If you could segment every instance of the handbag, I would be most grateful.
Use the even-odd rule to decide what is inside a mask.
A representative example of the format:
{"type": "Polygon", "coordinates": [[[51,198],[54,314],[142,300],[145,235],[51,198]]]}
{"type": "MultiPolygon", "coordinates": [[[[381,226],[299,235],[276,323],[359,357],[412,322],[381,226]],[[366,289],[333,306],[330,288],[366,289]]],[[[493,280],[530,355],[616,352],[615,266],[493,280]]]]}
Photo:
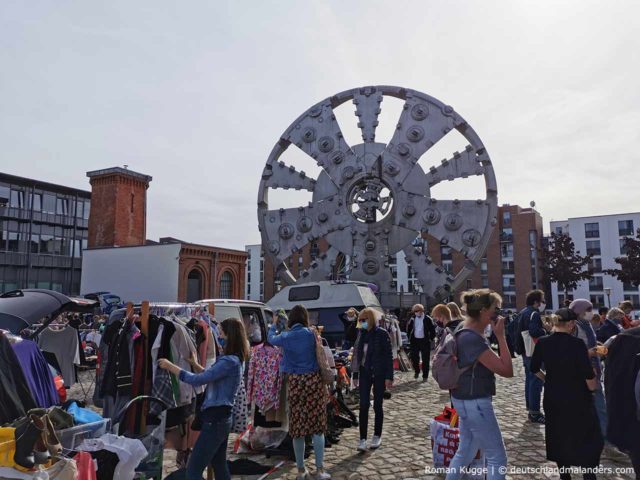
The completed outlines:
{"type": "Polygon", "coordinates": [[[242,433],[247,430],[249,419],[249,409],[247,399],[247,394],[244,382],[241,380],[239,387],[234,400],[234,405],[232,409],[232,422],[231,433],[242,433]]]}
{"type": "Polygon", "coordinates": [[[323,344],[323,340],[318,334],[316,337],[316,354],[317,360],[320,370],[321,377],[324,384],[328,385],[332,384],[335,378],[335,372],[330,368],[325,349],[323,344]]]}

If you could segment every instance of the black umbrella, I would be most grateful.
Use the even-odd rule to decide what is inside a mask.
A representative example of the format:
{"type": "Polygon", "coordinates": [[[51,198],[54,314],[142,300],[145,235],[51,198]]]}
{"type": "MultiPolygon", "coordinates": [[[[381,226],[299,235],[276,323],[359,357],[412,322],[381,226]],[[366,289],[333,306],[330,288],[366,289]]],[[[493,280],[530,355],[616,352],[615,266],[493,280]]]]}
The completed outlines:
{"type": "Polygon", "coordinates": [[[0,328],[4,328],[16,333],[28,326],[43,322],[43,328],[61,313],[67,311],[89,313],[98,305],[97,301],[80,298],[69,297],[55,291],[40,289],[26,289],[13,291],[0,295],[0,328]]]}

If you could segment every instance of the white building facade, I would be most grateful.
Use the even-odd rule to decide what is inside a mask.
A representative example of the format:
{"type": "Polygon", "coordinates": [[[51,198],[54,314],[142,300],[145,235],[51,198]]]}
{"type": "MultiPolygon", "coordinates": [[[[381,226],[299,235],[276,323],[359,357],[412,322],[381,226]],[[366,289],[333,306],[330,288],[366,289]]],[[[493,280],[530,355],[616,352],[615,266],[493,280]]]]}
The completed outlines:
{"type": "MultiPolygon", "coordinates": [[[[640,212],[635,213],[573,218],[561,221],[554,221],[550,223],[552,233],[564,233],[569,235],[574,242],[576,250],[582,255],[591,254],[593,258],[590,268],[594,276],[591,280],[580,282],[575,290],[569,293],[569,300],[580,298],[588,299],[597,307],[603,306],[608,307],[617,306],[622,300],[630,300],[636,308],[640,308],[640,288],[629,284],[624,284],[612,276],[604,274],[602,270],[621,268],[614,258],[624,256],[624,238],[629,237],[635,237],[636,232],[640,225],[640,212]]],[[[564,292],[558,292],[557,283],[552,283],[552,294],[555,306],[562,305],[565,299],[564,292]]]]}
{"type": "Polygon", "coordinates": [[[248,254],[247,263],[245,271],[245,299],[255,301],[263,301],[264,291],[264,257],[261,244],[255,245],[246,245],[245,250],[248,254]]]}

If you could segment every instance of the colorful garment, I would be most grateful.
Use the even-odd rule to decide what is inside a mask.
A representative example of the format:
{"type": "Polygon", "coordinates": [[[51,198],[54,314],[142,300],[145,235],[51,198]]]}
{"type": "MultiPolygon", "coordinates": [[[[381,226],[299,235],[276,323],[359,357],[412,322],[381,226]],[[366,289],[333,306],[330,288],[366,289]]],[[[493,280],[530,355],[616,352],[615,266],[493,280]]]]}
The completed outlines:
{"type": "Polygon", "coordinates": [[[323,383],[319,372],[305,374],[288,374],[288,384],[289,418],[289,435],[293,438],[304,437],[308,435],[323,434],[327,431],[327,403],[328,399],[326,387],[323,383]]]}
{"type": "Polygon", "coordinates": [[[280,388],[281,382],[280,365],[282,358],[282,353],[280,349],[269,345],[261,344],[252,348],[251,359],[249,365],[247,391],[249,404],[254,402],[258,409],[263,414],[272,409],[278,409],[280,397],[280,388]]]}

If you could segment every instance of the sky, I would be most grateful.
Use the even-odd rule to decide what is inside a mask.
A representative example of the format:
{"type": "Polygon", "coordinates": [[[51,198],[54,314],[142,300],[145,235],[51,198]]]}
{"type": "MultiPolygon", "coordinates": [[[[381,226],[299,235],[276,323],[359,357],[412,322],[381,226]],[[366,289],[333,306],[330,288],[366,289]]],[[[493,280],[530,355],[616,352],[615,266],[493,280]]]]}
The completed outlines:
{"type": "MultiPolygon", "coordinates": [[[[241,249],[247,244],[261,242],[257,226],[257,194],[262,171],[273,145],[296,118],[315,103],[338,92],[366,85],[395,85],[422,91],[454,107],[478,133],[491,156],[498,182],[498,202],[527,206],[534,200],[548,230],[548,221],[639,210],[640,76],[638,23],[640,2],[623,0],[483,1],[450,0],[446,1],[204,1],[112,0],[108,2],[3,0],[0,4],[0,171],[88,190],[87,171],[122,165],[154,177],[148,192],[148,238],[170,236],[197,243],[241,249]]],[[[482,183],[475,179],[441,184],[438,198],[478,198],[483,195],[482,183]]],[[[384,100],[377,141],[389,140],[401,103],[384,100]]],[[[452,133],[426,155],[426,162],[438,162],[466,144],[452,133]]],[[[270,208],[306,204],[306,194],[284,190],[270,198],[270,208]]],[[[351,102],[340,107],[336,113],[348,140],[358,136],[351,102]]],[[[293,147],[286,151],[311,174],[319,170],[305,158],[296,158],[293,147]]]]}

